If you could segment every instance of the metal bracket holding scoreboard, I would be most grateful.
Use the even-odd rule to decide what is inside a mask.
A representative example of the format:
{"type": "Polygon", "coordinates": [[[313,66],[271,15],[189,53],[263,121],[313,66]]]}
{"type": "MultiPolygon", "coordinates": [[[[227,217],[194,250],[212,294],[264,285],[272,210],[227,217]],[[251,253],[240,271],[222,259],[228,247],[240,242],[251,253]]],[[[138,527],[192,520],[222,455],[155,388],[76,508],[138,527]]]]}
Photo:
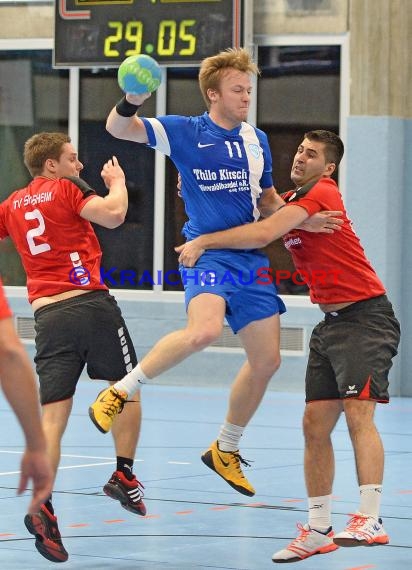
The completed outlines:
{"type": "Polygon", "coordinates": [[[55,0],[55,35],[53,61],[54,67],[116,67],[128,56],[143,53],[150,55],[162,65],[195,65],[200,63],[202,59],[229,47],[240,47],[243,40],[243,0],[201,0],[197,1],[177,0],[55,0]]]}

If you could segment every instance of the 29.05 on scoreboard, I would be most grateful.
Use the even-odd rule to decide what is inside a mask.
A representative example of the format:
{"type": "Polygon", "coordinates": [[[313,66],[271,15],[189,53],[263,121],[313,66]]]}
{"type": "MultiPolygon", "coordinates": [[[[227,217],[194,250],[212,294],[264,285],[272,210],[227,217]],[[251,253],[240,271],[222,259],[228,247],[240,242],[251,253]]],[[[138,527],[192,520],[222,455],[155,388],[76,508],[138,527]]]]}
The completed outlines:
{"type": "Polygon", "coordinates": [[[151,56],[161,64],[167,65],[198,64],[202,59],[229,47],[239,47],[242,43],[242,0],[201,0],[197,1],[177,0],[55,0],[55,33],[53,63],[54,67],[116,67],[128,56],[143,53],[151,56]]]}

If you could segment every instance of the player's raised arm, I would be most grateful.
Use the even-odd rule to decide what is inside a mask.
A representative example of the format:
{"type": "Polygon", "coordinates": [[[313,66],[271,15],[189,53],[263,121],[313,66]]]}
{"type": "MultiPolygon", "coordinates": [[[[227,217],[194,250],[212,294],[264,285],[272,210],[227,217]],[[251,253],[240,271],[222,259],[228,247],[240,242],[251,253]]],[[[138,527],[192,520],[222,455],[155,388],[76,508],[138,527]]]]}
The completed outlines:
{"type": "MultiPolygon", "coordinates": [[[[143,121],[135,114],[144,101],[143,96],[129,95],[123,95],[122,98],[111,111],[106,122],[106,130],[113,136],[120,139],[133,141],[140,143],[147,143],[148,139],[145,127],[143,121]]],[[[150,92],[146,95],[150,98],[150,92]]]]}

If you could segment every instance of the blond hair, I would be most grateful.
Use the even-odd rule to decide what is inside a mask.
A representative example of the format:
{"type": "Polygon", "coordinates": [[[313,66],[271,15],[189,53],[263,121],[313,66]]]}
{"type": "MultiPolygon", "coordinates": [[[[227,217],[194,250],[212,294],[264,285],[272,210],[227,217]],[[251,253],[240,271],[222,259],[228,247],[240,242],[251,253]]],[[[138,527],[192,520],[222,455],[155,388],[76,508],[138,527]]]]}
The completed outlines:
{"type": "Polygon", "coordinates": [[[29,171],[32,177],[40,175],[43,171],[47,159],[53,159],[58,161],[63,151],[63,146],[71,141],[70,137],[66,134],[58,132],[43,132],[34,135],[25,142],[23,156],[25,165],[29,171]]]}
{"type": "Polygon", "coordinates": [[[199,73],[199,84],[201,92],[207,107],[209,110],[210,102],[207,93],[208,89],[219,90],[220,83],[222,76],[228,68],[256,75],[260,74],[259,69],[253,60],[249,52],[243,48],[229,48],[215,55],[205,58],[202,62],[199,73]]]}

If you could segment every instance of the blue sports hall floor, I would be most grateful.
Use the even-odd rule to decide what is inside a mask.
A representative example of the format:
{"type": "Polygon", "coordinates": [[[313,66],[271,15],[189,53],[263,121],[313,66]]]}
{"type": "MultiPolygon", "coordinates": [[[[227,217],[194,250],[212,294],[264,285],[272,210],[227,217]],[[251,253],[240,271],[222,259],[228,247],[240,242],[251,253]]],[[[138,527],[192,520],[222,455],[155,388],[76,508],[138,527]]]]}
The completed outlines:
{"type": "MultiPolygon", "coordinates": [[[[61,466],[58,473],[53,500],[64,544],[69,553],[69,560],[60,566],[70,569],[192,570],[199,569],[240,570],[261,570],[278,567],[270,561],[272,554],[287,544],[296,534],[296,522],[306,522],[306,503],[302,464],[303,450],[301,420],[304,404],[302,394],[269,391],[242,439],[241,454],[253,463],[245,471],[258,492],[250,499],[237,493],[200,461],[201,452],[215,439],[225,414],[228,392],[227,388],[144,386],[142,392],[144,420],[135,469],[137,476],[145,486],[146,517],[136,516],[121,508],[120,504],[104,495],[101,489],[114,469],[114,456],[111,435],[100,434],[88,419],[88,405],[105,384],[83,380],[79,383],[72,415],[63,441],[61,466]]],[[[391,539],[389,545],[371,548],[341,548],[330,554],[315,556],[295,564],[300,570],[404,570],[412,566],[412,398],[393,398],[389,406],[379,406],[376,417],[386,450],[386,468],[381,511],[385,527],[391,539]]],[[[1,395],[0,476],[0,564],[6,570],[28,570],[48,568],[56,566],[39,555],[23,523],[28,496],[15,497],[23,440],[20,429],[6,401],[1,395]]],[[[334,433],[337,466],[334,493],[333,521],[336,532],[346,526],[347,514],[355,511],[359,502],[353,456],[345,424],[341,419],[334,433]]]]}

